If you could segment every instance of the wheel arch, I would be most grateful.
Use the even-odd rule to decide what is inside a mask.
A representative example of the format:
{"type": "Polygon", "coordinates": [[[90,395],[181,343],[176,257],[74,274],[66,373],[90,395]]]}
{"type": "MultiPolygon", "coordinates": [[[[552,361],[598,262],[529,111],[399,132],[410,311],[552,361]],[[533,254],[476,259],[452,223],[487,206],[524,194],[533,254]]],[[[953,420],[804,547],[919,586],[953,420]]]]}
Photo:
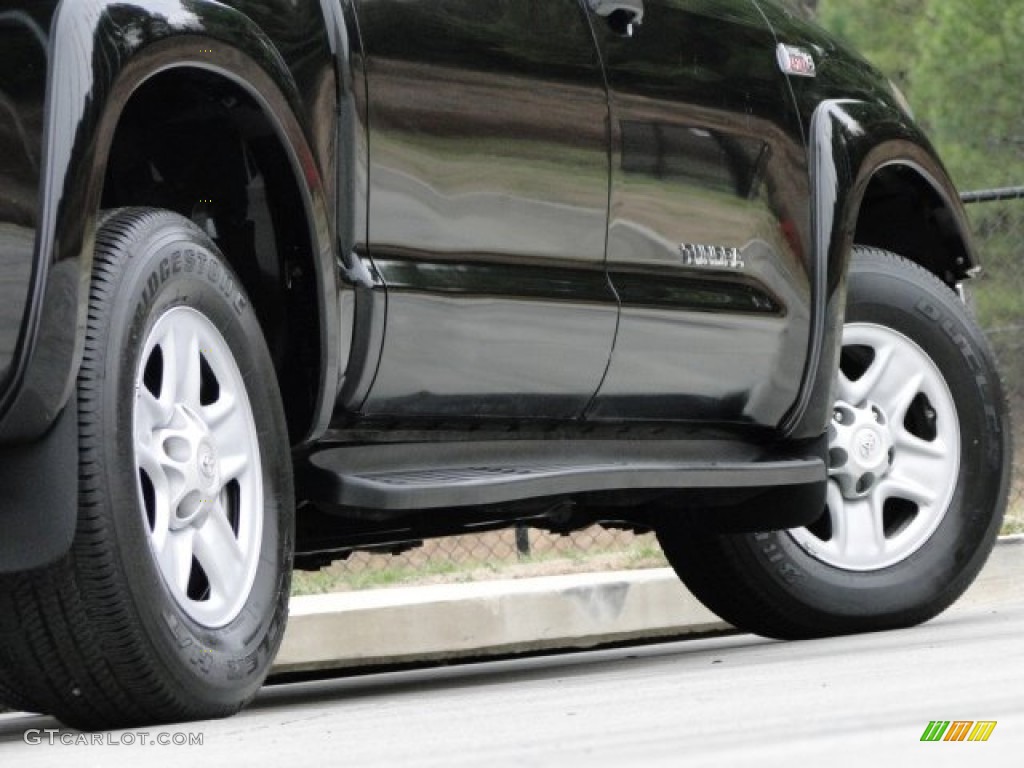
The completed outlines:
{"type": "Polygon", "coordinates": [[[238,276],[254,306],[275,363],[275,369],[286,404],[291,439],[298,443],[316,427],[315,404],[325,384],[322,376],[327,333],[320,323],[328,297],[320,290],[327,282],[319,272],[311,227],[311,191],[296,171],[296,158],[268,113],[251,91],[216,69],[183,65],[161,70],[139,84],[122,108],[103,172],[102,210],[141,205],[172,210],[199,224],[211,237],[238,276]]]}
{"type": "MultiPolygon", "coordinates": [[[[938,181],[935,171],[921,165],[917,159],[905,156],[879,163],[871,162],[863,174],[865,180],[856,186],[862,191],[855,207],[851,199],[851,210],[856,212],[852,243],[871,246],[897,253],[927,269],[953,288],[971,274],[977,264],[963,210],[954,192],[938,181]]],[[[886,151],[899,148],[885,147],[886,151]]]]}
{"type": "MultiPolygon", "coordinates": [[[[338,289],[333,246],[333,224],[323,178],[326,173],[314,149],[313,128],[303,123],[303,97],[285,62],[268,37],[246,15],[211,0],[171,0],[152,10],[105,0],[62,2],[51,29],[51,53],[40,213],[31,302],[22,334],[8,402],[0,404],[7,417],[0,425],[0,437],[28,440],[43,434],[72,393],[83,350],[81,334],[87,310],[94,238],[98,213],[105,198],[108,163],[123,116],[136,95],[175,78],[216,83],[251,100],[270,129],[287,164],[291,184],[298,197],[289,211],[302,220],[307,246],[304,256],[314,284],[319,341],[316,400],[303,424],[292,431],[296,440],[308,439],[327,427],[340,365],[338,344],[327,344],[328,330],[338,333],[338,289]],[[45,341],[46,355],[35,354],[38,342],[45,341]]],[[[336,97],[334,78],[329,83],[331,100],[336,97]]],[[[136,202],[114,199],[115,205],[136,202]]]]}
{"type": "Polygon", "coordinates": [[[802,395],[781,427],[793,437],[804,438],[820,434],[828,424],[844,314],[846,281],[854,243],[868,245],[899,253],[929,270],[952,287],[974,272],[977,265],[966,215],[952,182],[930,144],[908,115],[886,104],[846,99],[823,100],[814,111],[809,128],[809,152],[812,188],[811,213],[813,231],[815,314],[816,331],[813,335],[802,395]]]}

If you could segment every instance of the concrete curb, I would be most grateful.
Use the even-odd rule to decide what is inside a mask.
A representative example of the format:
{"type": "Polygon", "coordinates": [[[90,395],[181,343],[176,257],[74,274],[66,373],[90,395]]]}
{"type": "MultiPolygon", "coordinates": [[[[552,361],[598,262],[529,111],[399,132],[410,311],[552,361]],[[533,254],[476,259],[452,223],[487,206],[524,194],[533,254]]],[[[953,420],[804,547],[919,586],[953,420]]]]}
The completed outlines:
{"type": "MultiPolygon", "coordinates": [[[[288,629],[274,667],[273,674],[478,657],[558,649],[581,649],[630,640],[669,638],[728,631],[732,629],[705,608],[681,585],[670,568],[380,590],[293,598],[288,629]]],[[[1024,574],[1024,535],[1001,538],[977,581],[958,603],[957,607],[989,604],[1019,593],[1024,574]]]]}

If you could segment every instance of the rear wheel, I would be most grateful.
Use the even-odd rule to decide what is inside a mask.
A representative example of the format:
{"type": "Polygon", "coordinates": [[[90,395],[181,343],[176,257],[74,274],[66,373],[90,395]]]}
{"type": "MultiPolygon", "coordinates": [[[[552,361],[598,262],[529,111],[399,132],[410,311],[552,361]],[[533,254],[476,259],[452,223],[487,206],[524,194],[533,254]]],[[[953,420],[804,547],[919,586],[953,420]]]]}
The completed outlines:
{"type": "Polygon", "coordinates": [[[829,482],[825,509],[815,522],[798,529],[750,534],[718,534],[667,522],[657,532],[669,561],[692,592],[712,610],[737,627],[770,636],[797,638],[908,626],[929,619],[951,604],[971,583],[990,552],[1001,523],[1006,501],[1010,460],[1005,404],[992,353],[961,301],[929,272],[891,253],[857,247],[852,265],[836,402],[829,432],[829,482]]]}
{"type": "Polygon", "coordinates": [[[169,212],[134,208],[114,213],[103,221],[97,240],[86,347],[77,390],[79,417],[79,516],[73,550],[54,566],[0,579],[0,622],[5,640],[0,656],[0,690],[12,691],[18,704],[85,729],[131,726],[233,714],[258,691],[280,642],[286,618],[293,540],[293,497],[288,439],[275,374],[256,318],[238,282],[210,240],[189,221],[169,212]]]}

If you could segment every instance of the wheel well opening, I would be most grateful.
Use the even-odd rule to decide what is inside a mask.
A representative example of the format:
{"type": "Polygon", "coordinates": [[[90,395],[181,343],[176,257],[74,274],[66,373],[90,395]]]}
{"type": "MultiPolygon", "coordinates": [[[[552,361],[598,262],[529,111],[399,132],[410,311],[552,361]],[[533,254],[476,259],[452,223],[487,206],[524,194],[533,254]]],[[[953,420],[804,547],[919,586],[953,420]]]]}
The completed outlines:
{"type": "Polygon", "coordinates": [[[952,286],[963,278],[972,265],[955,217],[936,190],[911,167],[896,165],[880,169],[870,180],[862,201],[855,230],[855,243],[877,247],[897,253],[925,267],[952,286]]]}
{"type": "Polygon", "coordinates": [[[311,424],[319,385],[320,343],[313,252],[303,199],[285,149],[272,124],[255,100],[237,85],[209,71],[182,69],[161,73],[145,83],[130,99],[120,118],[110,150],[101,205],[105,209],[129,206],[151,206],[172,210],[192,220],[210,236],[232,266],[251,299],[273,359],[293,442],[305,435],[311,424]]]}

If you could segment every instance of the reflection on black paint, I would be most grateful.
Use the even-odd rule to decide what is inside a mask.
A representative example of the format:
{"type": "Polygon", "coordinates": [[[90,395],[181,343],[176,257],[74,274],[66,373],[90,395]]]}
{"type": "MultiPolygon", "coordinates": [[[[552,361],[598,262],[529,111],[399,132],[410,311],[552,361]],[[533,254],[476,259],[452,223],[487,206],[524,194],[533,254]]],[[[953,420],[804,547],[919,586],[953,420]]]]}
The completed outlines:
{"type": "Polygon", "coordinates": [[[612,279],[623,304],[636,308],[663,308],[677,311],[710,312],[780,316],[785,315],[785,307],[761,286],[750,281],[686,275],[664,275],[655,281],[650,275],[613,272],[612,279]]]}
{"type": "Polygon", "coordinates": [[[358,6],[367,60],[370,130],[370,253],[388,286],[387,326],[376,380],[362,410],[371,413],[442,413],[459,397],[466,417],[513,415],[559,418],[579,416],[599,385],[613,344],[618,308],[604,270],[609,166],[608,104],[598,56],[582,5],[574,1],[488,0],[361,0],[358,6]]]}
{"type": "Polygon", "coordinates": [[[761,139],[682,124],[647,122],[623,119],[619,123],[621,134],[621,168],[623,172],[641,174],[660,179],[671,179],[747,199],[753,199],[758,195],[768,151],[768,144],[761,139]]]}
{"type": "Polygon", "coordinates": [[[375,264],[390,289],[416,291],[433,294],[451,294],[480,297],[533,298],[600,303],[606,301],[608,294],[607,279],[603,270],[573,270],[515,265],[496,265],[491,263],[470,261],[430,262],[410,259],[382,258],[375,258],[375,264]]]}
{"type": "Polygon", "coordinates": [[[24,11],[0,11],[0,385],[4,381],[17,343],[28,293],[36,226],[43,112],[42,96],[45,91],[48,51],[47,22],[24,11]]]}
{"type": "Polygon", "coordinates": [[[645,0],[645,19],[631,40],[594,25],[607,70],[613,121],[608,270],[623,304],[615,348],[605,381],[587,415],[593,418],[653,418],[663,418],[752,422],[768,427],[778,424],[797,397],[808,341],[810,300],[807,165],[802,135],[788,86],[776,63],[774,35],[751,0],[645,0]],[[736,260],[720,264],[693,262],[682,255],[688,247],[735,254],[736,260]]]}

